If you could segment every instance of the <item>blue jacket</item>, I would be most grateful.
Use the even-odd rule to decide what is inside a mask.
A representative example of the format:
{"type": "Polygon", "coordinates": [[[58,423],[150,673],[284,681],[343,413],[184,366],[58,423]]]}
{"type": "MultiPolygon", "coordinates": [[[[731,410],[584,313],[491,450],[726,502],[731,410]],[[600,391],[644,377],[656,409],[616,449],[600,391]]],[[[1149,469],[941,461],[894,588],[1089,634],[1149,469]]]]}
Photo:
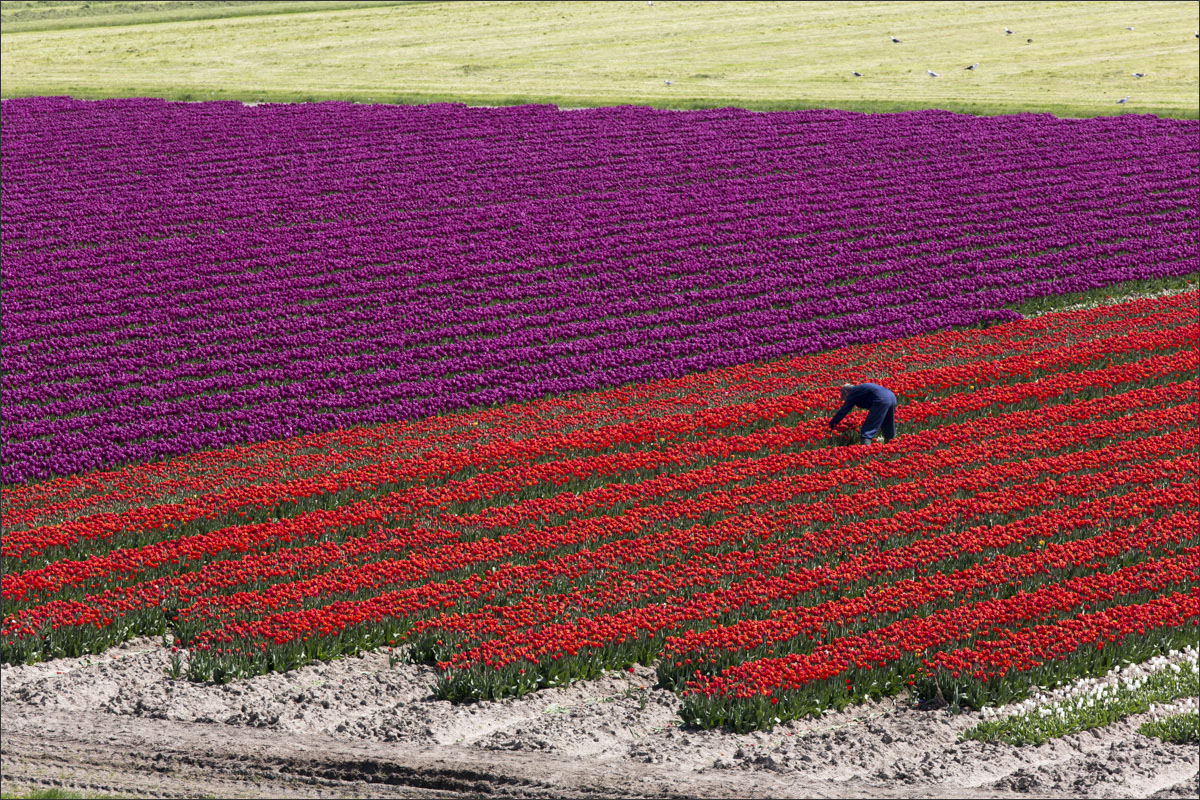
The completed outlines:
{"type": "Polygon", "coordinates": [[[855,407],[867,409],[879,404],[895,406],[897,401],[895,394],[883,386],[873,383],[862,383],[854,386],[849,390],[846,401],[830,422],[830,427],[836,426],[855,407]]]}

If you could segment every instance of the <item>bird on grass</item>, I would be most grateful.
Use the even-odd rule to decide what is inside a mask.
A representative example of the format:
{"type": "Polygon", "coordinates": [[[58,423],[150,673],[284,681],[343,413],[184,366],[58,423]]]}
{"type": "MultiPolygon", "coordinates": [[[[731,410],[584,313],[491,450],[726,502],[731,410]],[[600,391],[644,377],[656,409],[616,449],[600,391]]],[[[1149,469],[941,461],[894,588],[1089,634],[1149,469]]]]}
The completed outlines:
{"type": "Polygon", "coordinates": [[[976,63],[971,65],[964,67],[965,70],[971,71],[975,70],[978,66],[980,64],[976,63]]]}
{"type": "Polygon", "coordinates": [[[664,80],[664,84],[668,86],[672,85],[672,81],[668,80],[664,80]]]}
{"type": "Polygon", "coordinates": [[[856,71],[852,71],[852,76],[857,77],[862,77],[862,73],[860,73],[856,71]]]}
{"type": "Polygon", "coordinates": [[[937,78],[935,77],[940,77],[939,73],[927,69],[927,74],[932,77],[937,78]]]}
{"type": "Polygon", "coordinates": [[[1027,43],[1032,43],[1033,41],[1030,37],[1028,40],[1027,38],[1027,43]]]}
{"type": "Polygon", "coordinates": [[[1122,98],[1117,101],[1117,104],[1126,104],[1130,98],[1129,96],[1122,98]]]}
{"type": "Polygon", "coordinates": [[[901,39],[900,41],[897,37],[892,36],[891,39],[892,43],[901,43],[901,39]]]}
{"type": "Polygon", "coordinates": [[[1126,26],[1125,30],[1126,29],[1128,31],[1133,31],[1135,27],[1131,26],[1126,26]]]}
{"type": "Polygon", "coordinates": [[[1132,73],[1132,77],[1139,79],[1145,77],[1145,73],[1134,72],[1136,73],[1132,73]]]}
{"type": "Polygon", "coordinates": [[[1010,29],[1007,27],[1005,27],[1004,30],[1007,35],[1012,35],[1014,32],[1010,29]]]}

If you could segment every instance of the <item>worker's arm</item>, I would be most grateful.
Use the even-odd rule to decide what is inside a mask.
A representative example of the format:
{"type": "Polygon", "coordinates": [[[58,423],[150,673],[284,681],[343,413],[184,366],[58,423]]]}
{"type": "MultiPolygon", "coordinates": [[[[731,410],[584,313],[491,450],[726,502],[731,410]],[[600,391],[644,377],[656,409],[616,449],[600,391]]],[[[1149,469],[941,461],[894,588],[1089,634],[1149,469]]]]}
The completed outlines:
{"type": "Polygon", "coordinates": [[[843,418],[847,416],[854,407],[854,398],[849,396],[845,403],[834,416],[829,423],[830,428],[834,428],[841,422],[843,418]]]}

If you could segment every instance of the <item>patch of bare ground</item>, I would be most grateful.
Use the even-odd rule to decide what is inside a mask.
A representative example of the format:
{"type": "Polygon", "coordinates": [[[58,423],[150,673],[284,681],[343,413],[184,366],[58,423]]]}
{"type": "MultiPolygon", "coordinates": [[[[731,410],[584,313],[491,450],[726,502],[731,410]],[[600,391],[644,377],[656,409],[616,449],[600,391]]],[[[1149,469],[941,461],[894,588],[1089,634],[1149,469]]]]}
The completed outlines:
{"type": "Polygon", "coordinates": [[[0,668],[3,791],[55,787],[87,792],[142,796],[451,797],[746,797],[841,796],[886,797],[946,796],[1181,797],[1194,795],[1200,758],[1195,748],[1137,735],[1137,719],[1030,748],[956,741],[959,733],[979,720],[977,715],[908,709],[901,701],[872,704],[748,735],[680,728],[677,695],[654,687],[653,670],[641,668],[521,698],[483,704],[451,705],[432,697],[433,668],[403,664],[391,667],[385,654],[372,654],[216,687],[167,678],[168,651],[153,640],[137,640],[98,656],[0,668]]]}

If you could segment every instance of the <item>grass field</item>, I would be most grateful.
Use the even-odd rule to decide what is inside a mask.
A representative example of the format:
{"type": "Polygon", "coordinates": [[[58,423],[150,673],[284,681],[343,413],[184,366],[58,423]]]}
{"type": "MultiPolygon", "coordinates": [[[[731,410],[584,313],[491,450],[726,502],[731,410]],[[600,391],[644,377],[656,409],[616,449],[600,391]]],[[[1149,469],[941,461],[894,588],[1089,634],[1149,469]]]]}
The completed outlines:
{"type": "MultiPolygon", "coordinates": [[[[278,15],[275,4],[251,3],[223,18],[170,21],[183,11],[149,3],[126,14],[132,25],[116,25],[113,13],[36,19],[26,3],[20,20],[6,3],[0,38],[2,93],[4,97],[69,94],[76,97],[151,96],[191,100],[226,98],[253,101],[351,100],[369,102],[459,101],[483,106],[542,101],[577,107],[634,103],[669,108],[738,106],[761,110],[818,107],[886,111],[935,107],[978,114],[1048,111],[1065,117],[1141,113],[1197,118],[1198,7],[1194,2],[1118,3],[708,3],[632,0],[600,3],[425,3],[350,9],[333,6],[278,15]],[[27,30],[32,26],[79,25],[60,30],[27,30]]],[[[228,5],[193,8],[195,14],[230,14],[228,5]]]]}
{"type": "Polygon", "coordinates": [[[148,24],[221,18],[353,9],[406,4],[401,0],[239,0],[92,0],[49,2],[41,0],[6,0],[0,3],[0,24],[5,32],[20,32],[148,24]]]}

